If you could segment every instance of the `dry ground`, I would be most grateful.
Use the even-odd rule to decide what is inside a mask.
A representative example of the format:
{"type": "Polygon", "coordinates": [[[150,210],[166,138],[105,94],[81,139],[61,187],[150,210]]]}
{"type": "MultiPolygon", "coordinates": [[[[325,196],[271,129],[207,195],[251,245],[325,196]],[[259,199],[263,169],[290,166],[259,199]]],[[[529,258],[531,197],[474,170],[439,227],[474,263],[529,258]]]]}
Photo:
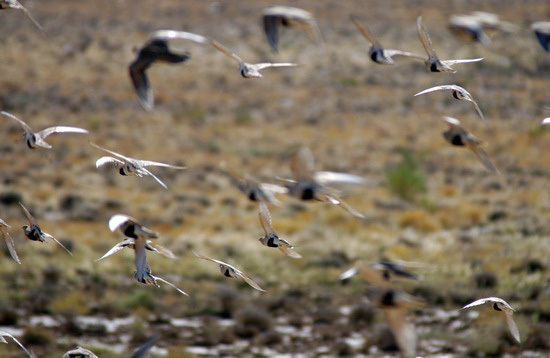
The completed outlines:
{"type": "MultiPolygon", "coordinates": [[[[403,287],[427,299],[430,308],[413,313],[420,335],[419,352],[426,356],[496,355],[543,356],[550,348],[547,338],[550,327],[550,245],[550,134],[538,125],[549,105],[550,56],[544,53],[528,30],[530,22],[550,19],[549,1],[286,1],[316,15],[325,41],[325,48],[316,47],[300,32],[285,31],[279,55],[270,51],[259,24],[260,9],[276,3],[264,1],[235,1],[57,0],[23,2],[47,30],[43,35],[18,11],[0,12],[0,62],[0,109],[14,113],[36,129],[56,124],[75,125],[90,129],[92,141],[130,156],[187,165],[188,171],[154,170],[170,187],[165,191],[150,178],[119,177],[114,170],[95,170],[94,162],[101,154],[81,136],[51,136],[52,151],[29,150],[20,139],[20,128],[8,118],[0,118],[0,216],[11,225],[22,265],[15,264],[6,252],[0,263],[0,326],[20,335],[40,357],[57,357],[77,344],[95,348],[102,357],[121,356],[152,333],[160,333],[157,353],[181,358],[202,352],[185,347],[211,347],[203,354],[245,356],[302,353],[307,356],[371,354],[396,348],[387,339],[382,317],[365,301],[365,283],[358,279],[340,286],[337,275],[357,260],[400,259],[427,263],[424,281],[403,287]],[[351,172],[369,179],[367,188],[349,188],[347,200],[368,216],[358,221],[337,208],[285,199],[283,207],[272,209],[276,231],[299,247],[303,260],[292,260],[259,244],[261,232],[255,209],[216,167],[221,160],[264,179],[290,175],[288,158],[303,144],[312,148],[319,169],[351,172]],[[292,61],[305,65],[296,69],[266,71],[262,80],[244,80],[235,64],[211,48],[185,44],[193,59],[179,66],[160,65],[149,71],[157,106],[150,114],[140,108],[127,75],[127,66],[150,31],[163,28],[186,30],[215,38],[250,61],[292,61]],[[124,251],[102,263],[93,262],[121,238],[107,229],[107,218],[118,212],[130,214],[162,234],[160,242],[180,256],[176,261],[149,255],[154,273],[171,280],[191,294],[185,299],[169,288],[144,287],[133,280],[132,253],[124,251]],[[386,46],[422,53],[414,22],[421,13],[441,58],[485,57],[482,63],[458,66],[456,74],[429,74],[421,64],[401,60],[398,66],[379,66],[367,60],[368,45],[347,18],[353,13],[364,21],[386,46]],[[450,14],[489,10],[522,27],[518,34],[496,36],[489,47],[463,43],[448,32],[445,25],[450,14]],[[491,176],[470,152],[448,146],[442,137],[442,115],[458,116],[473,133],[487,141],[486,147],[503,176],[491,176]],[[485,296],[502,296],[514,306],[524,344],[514,345],[499,320],[484,314],[478,319],[455,312],[466,301],[485,296]],[[419,174],[426,187],[411,202],[400,199],[388,184],[388,171],[401,164],[403,147],[412,153],[419,169],[399,175],[402,181],[419,174]],[[53,245],[26,241],[19,228],[23,223],[18,200],[32,209],[44,229],[71,246],[73,258],[53,245]],[[193,258],[190,249],[237,264],[269,291],[261,295],[242,283],[224,280],[215,267],[193,258]],[[434,85],[461,84],[477,98],[489,122],[485,127],[467,103],[455,101],[445,92],[415,98],[412,94],[434,85]],[[109,333],[103,322],[86,326],[78,320],[82,315],[105,319],[133,317],[132,323],[109,333]],[[198,327],[177,327],[170,317],[196,320],[198,327]],[[283,326],[307,332],[303,336],[284,332],[283,326]],[[365,339],[357,347],[349,339],[365,339]]],[[[20,352],[12,344],[0,346],[1,357],[19,356],[20,352]]]]}

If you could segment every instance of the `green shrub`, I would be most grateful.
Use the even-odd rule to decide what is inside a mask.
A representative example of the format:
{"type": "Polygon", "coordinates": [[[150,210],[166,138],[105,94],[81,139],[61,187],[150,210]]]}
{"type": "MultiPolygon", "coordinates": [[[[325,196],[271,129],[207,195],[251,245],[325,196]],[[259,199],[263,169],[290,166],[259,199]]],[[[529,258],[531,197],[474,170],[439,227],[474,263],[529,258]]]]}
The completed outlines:
{"type": "Polygon", "coordinates": [[[388,189],[394,194],[407,201],[414,202],[418,194],[425,192],[426,188],[425,178],[422,172],[419,168],[417,156],[411,149],[405,148],[399,148],[398,150],[402,156],[402,161],[396,166],[391,168],[386,171],[386,177],[388,189]]]}

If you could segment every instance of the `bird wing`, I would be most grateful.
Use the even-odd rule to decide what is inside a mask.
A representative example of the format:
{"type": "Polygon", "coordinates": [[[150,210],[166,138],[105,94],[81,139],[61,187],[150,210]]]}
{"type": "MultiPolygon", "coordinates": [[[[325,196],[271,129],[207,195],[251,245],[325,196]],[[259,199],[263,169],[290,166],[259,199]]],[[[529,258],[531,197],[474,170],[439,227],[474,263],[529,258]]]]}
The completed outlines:
{"type": "Polygon", "coordinates": [[[135,161],[135,159],[130,157],[127,157],[121,154],[110,150],[102,147],[92,142],[90,142],[90,145],[100,150],[104,151],[117,157],[125,161],[135,161]]]}
{"type": "Polygon", "coordinates": [[[279,194],[285,194],[288,192],[288,188],[284,187],[280,185],[269,183],[260,183],[259,185],[261,189],[262,189],[269,192],[279,194]]]}
{"type": "Polygon", "coordinates": [[[58,240],[50,234],[45,232],[42,233],[46,236],[46,237],[51,239],[65,250],[69,255],[73,256],[73,255],[70,250],[69,250],[58,240]]]}
{"type": "Polygon", "coordinates": [[[1,342],[6,343],[8,342],[2,337],[8,337],[14,340],[14,342],[22,348],[29,357],[33,358],[35,357],[34,353],[33,353],[25,348],[15,337],[7,332],[3,331],[0,331],[0,334],[1,342]]]}
{"type": "Polygon", "coordinates": [[[135,159],[135,161],[139,163],[141,167],[150,166],[154,166],[171,168],[176,169],[186,169],[186,167],[182,166],[178,166],[165,163],[152,161],[146,160],[141,160],[135,159]]]}
{"type": "Polygon", "coordinates": [[[546,117],[548,118],[544,118],[541,122],[541,125],[550,125],[550,117],[546,117]]]}
{"type": "Polygon", "coordinates": [[[404,357],[416,357],[416,335],[414,325],[406,319],[407,311],[408,310],[399,308],[385,308],[384,313],[385,317],[399,347],[404,357]]]}
{"type": "Polygon", "coordinates": [[[158,253],[167,257],[173,259],[177,258],[175,254],[172,251],[165,247],[158,244],[153,243],[151,240],[147,240],[146,244],[146,248],[154,252],[158,253]]]}
{"type": "Polygon", "coordinates": [[[342,281],[347,280],[356,275],[359,271],[359,269],[355,266],[345,271],[339,275],[339,279],[342,281]]]}
{"type": "Polygon", "coordinates": [[[124,248],[130,245],[134,244],[134,239],[130,238],[127,238],[123,241],[118,243],[99,259],[95,260],[96,262],[104,259],[118,252],[124,248]]]}
{"type": "Polygon", "coordinates": [[[501,302],[492,297],[487,297],[489,298],[485,298],[479,299],[461,308],[462,309],[460,310],[482,305],[488,302],[501,302]]]}
{"type": "Polygon", "coordinates": [[[415,94],[414,96],[417,96],[432,92],[442,90],[459,90],[463,88],[455,85],[440,85],[442,86],[437,86],[429,88],[415,94]]]}
{"type": "Polygon", "coordinates": [[[314,180],[314,160],[312,152],[306,147],[302,147],[293,157],[290,166],[292,173],[294,177],[297,181],[306,180],[314,180]]]}
{"type": "Polygon", "coordinates": [[[457,128],[461,130],[466,132],[462,126],[459,120],[455,118],[447,116],[446,116],[442,118],[444,119],[443,120],[452,127],[457,128]]]}
{"type": "Polygon", "coordinates": [[[301,66],[295,63],[260,63],[256,64],[251,64],[251,66],[252,66],[258,71],[268,68],[287,67],[296,67],[301,66]]]}
{"type": "Polygon", "coordinates": [[[28,221],[31,226],[34,225],[38,226],[38,224],[34,217],[33,217],[25,206],[20,202],[19,203],[20,207],[21,205],[22,210],[28,221]]]}
{"type": "Polygon", "coordinates": [[[389,57],[397,56],[408,57],[423,61],[425,60],[425,56],[420,55],[415,53],[404,51],[393,49],[383,49],[384,53],[389,57]]]}
{"type": "Polygon", "coordinates": [[[184,31],[168,30],[164,29],[162,30],[158,30],[150,34],[149,40],[158,39],[170,40],[174,39],[187,40],[197,43],[201,44],[205,44],[209,41],[206,37],[197,34],[184,31]]]}
{"type": "Polygon", "coordinates": [[[504,310],[504,312],[506,319],[507,324],[511,334],[518,343],[520,343],[520,334],[517,326],[513,318],[513,311],[508,310],[504,310]]]}
{"type": "Polygon", "coordinates": [[[144,173],[154,178],[160,185],[166,189],[168,189],[166,185],[156,176],[151,172],[145,168],[140,168],[144,173]]]}
{"type": "Polygon", "coordinates": [[[35,134],[39,137],[43,139],[54,133],[79,133],[86,134],[90,133],[86,130],[81,128],[65,126],[54,126],[45,129],[35,134]]]}
{"type": "Polygon", "coordinates": [[[315,180],[324,185],[339,184],[365,184],[365,180],[363,177],[356,175],[345,173],[326,171],[319,171],[314,173],[315,180]]]}
{"type": "Polygon", "coordinates": [[[363,219],[365,218],[365,215],[352,207],[334,194],[325,194],[326,199],[331,203],[335,205],[339,206],[352,215],[358,218],[363,219]]]}
{"type": "Polygon", "coordinates": [[[278,25],[277,26],[278,19],[276,16],[264,15],[262,20],[263,24],[264,31],[266,35],[268,42],[274,51],[277,51],[278,43],[279,40],[278,25]]]}
{"type": "Polygon", "coordinates": [[[286,255],[292,258],[298,259],[302,258],[302,256],[296,252],[290,247],[280,246],[278,246],[278,249],[286,255]]]}
{"type": "Polygon", "coordinates": [[[370,43],[376,47],[384,48],[383,47],[382,45],[377,39],[370,31],[366,26],[360,24],[354,16],[350,16],[350,19],[362,34],[370,43]]]}
{"type": "Polygon", "coordinates": [[[477,58],[473,59],[462,59],[448,60],[440,61],[445,65],[451,66],[455,64],[465,63],[478,62],[484,59],[485,58],[477,58]]]}
{"type": "Polygon", "coordinates": [[[124,214],[116,214],[110,217],[108,225],[109,229],[113,232],[117,229],[123,224],[128,221],[135,224],[138,224],[137,220],[132,217],[129,216],[124,214]]]}
{"type": "Polygon", "coordinates": [[[111,157],[107,156],[103,156],[96,161],[96,168],[98,168],[103,165],[111,163],[115,163],[119,165],[124,165],[124,162],[118,159],[111,157]]]}
{"type": "Polygon", "coordinates": [[[422,21],[422,16],[418,16],[417,21],[417,31],[421,42],[429,58],[430,57],[436,57],[437,59],[437,55],[433,47],[429,34],[422,21]]]}
{"type": "Polygon", "coordinates": [[[210,44],[216,48],[219,51],[223,53],[227,56],[235,60],[239,63],[245,62],[238,56],[238,55],[231,51],[216,40],[210,39],[210,44]]]}
{"type": "Polygon", "coordinates": [[[157,341],[159,337],[158,335],[154,335],[148,339],[133,352],[130,358],[145,358],[150,350],[155,344],[157,341]]]}
{"type": "Polygon", "coordinates": [[[138,56],[128,67],[129,75],[141,105],[147,111],[151,111],[154,107],[154,99],[153,92],[151,87],[147,76],[146,71],[153,63],[155,59],[146,58],[142,56],[138,56]]]}
{"type": "Polygon", "coordinates": [[[27,17],[43,32],[44,32],[44,29],[25,7],[20,4],[19,5],[17,8],[24,12],[27,17]]]}
{"type": "Polygon", "coordinates": [[[481,161],[486,168],[490,170],[493,174],[498,175],[500,174],[498,170],[494,165],[485,151],[479,144],[474,141],[467,140],[465,144],[481,161]]]}
{"type": "Polygon", "coordinates": [[[262,292],[266,292],[267,291],[262,288],[253,280],[241,271],[239,270],[235,270],[235,273],[240,277],[248,284],[255,289],[262,292]]]}
{"type": "Polygon", "coordinates": [[[482,120],[483,121],[485,121],[485,118],[479,106],[475,100],[472,99],[474,98],[468,98],[464,99],[468,101],[471,103],[482,120]]]}
{"type": "Polygon", "coordinates": [[[150,275],[154,278],[154,279],[165,283],[177,290],[180,293],[186,296],[190,296],[187,293],[180,289],[178,287],[166,280],[157,276],[150,275]]]}
{"type": "Polygon", "coordinates": [[[276,235],[276,233],[272,226],[272,219],[268,208],[266,204],[265,203],[260,201],[259,204],[259,217],[261,225],[266,235],[276,235]]]}
{"type": "Polygon", "coordinates": [[[0,111],[0,114],[4,115],[17,121],[22,127],[26,133],[29,133],[34,134],[34,133],[31,127],[25,123],[25,122],[14,115],[10,113],[4,111],[0,111]]]}
{"type": "MultiPolygon", "coordinates": [[[[19,264],[21,264],[20,260],[18,257],[15,247],[14,241],[12,237],[8,232],[6,227],[0,225],[0,232],[4,240],[12,258],[19,264]]],[[[0,222],[4,222],[1,220],[0,218],[0,222]]]]}
{"type": "Polygon", "coordinates": [[[198,258],[206,260],[222,265],[227,266],[231,268],[236,271],[239,271],[236,269],[232,266],[222,261],[210,258],[211,257],[204,256],[193,251],[192,251],[194,255],[198,258]]]}

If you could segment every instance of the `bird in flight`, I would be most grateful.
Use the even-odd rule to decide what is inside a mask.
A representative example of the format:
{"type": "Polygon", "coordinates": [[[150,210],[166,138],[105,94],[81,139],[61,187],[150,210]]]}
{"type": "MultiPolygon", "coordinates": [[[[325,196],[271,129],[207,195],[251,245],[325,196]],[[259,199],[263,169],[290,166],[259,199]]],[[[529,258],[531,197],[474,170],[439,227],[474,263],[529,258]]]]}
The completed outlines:
{"type": "Polygon", "coordinates": [[[20,119],[14,115],[10,113],[4,111],[0,111],[0,114],[6,116],[15,120],[20,124],[24,131],[24,139],[26,143],[29,148],[34,149],[38,146],[44,148],[49,149],[53,147],[45,141],[45,138],[52,134],[59,133],[75,133],[88,134],[89,132],[84,129],[75,127],[59,126],[55,126],[44,129],[38,132],[34,132],[30,126],[20,119]]]}
{"type": "Polygon", "coordinates": [[[72,253],[60,242],[54,237],[48,233],[42,231],[36,220],[30,213],[26,207],[21,203],[19,203],[20,207],[21,207],[23,212],[29,223],[29,225],[25,225],[22,227],[25,235],[28,239],[32,241],[47,242],[47,239],[51,239],[65,250],[68,254],[72,256],[72,253]]]}
{"type": "Polygon", "coordinates": [[[144,160],[128,157],[121,154],[102,147],[92,142],[89,143],[96,148],[111,154],[117,158],[109,156],[103,156],[96,161],[96,167],[98,168],[106,164],[113,164],[118,170],[120,175],[127,176],[138,176],[136,177],[151,176],[163,187],[167,190],[167,185],[145,167],[152,166],[164,167],[182,170],[187,168],[181,166],[177,166],[159,162],[144,160]]]}
{"type": "Polygon", "coordinates": [[[155,63],[166,63],[175,64],[187,61],[190,57],[190,53],[176,53],[171,51],[169,45],[169,40],[186,40],[201,44],[207,44],[208,40],[206,37],[196,34],[183,31],[167,30],[159,30],[152,33],[147,41],[138,52],[137,57],[129,64],[129,73],[131,80],[139,99],[140,103],[145,110],[149,111],[154,108],[154,99],[153,92],[148,79],[146,71],[155,63]]]}
{"type": "Polygon", "coordinates": [[[272,221],[270,213],[266,203],[259,201],[259,215],[260,223],[264,231],[265,235],[258,240],[265,246],[274,248],[278,248],[284,254],[293,258],[298,259],[302,257],[302,256],[293,250],[294,246],[287,241],[283,239],[279,238],[272,226],[272,221]]]}
{"type": "Polygon", "coordinates": [[[542,47],[546,52],[550,52],[550,21],[539,21],[541,22],[536,22],[531,25],[531,29],[534,33],[538,41],[542,47]]]}
{"type": "Polygon", "coordinates": [[[315,42],[322,45],[322,37],[318,26],[312,14],[302,9],[288,6],[275,6],[266,8],[262,12],[262,18],[264,30],[268,41],[273,50],[278,51],[279,35],[279,27],[289,27],[301,29],[315,42]]]}
{"type": "Polygon", "coordinates": [[[436,91],[449,90],[451,91],[454,98],[458,100],[464,100],[470,102],[482,120],[482,121],[486,121],[485,120],[484,116],[479,106],[470,93],[462,87],[455,85],[443,85],[432,87],[417,93],[413,96],[417,96],[436,91]]]}
{"type": "Polygon", "coordinates": [[[0,0],[0,10],[5,9],[14,9],[23,11],[28,18],[42,31],[44,31],[43,27],[39,24],[26,8],[22,5],[16,0],[0,0]]]}
{"type": "Polygon", "coordinates": [[[14,336],[9,333],[5,331],[0,330],[0,342],[3,343],[8,343],[4,337],[7,337],[13,339],[15,343],[21,347],[28,356],[32,358],[36,358],[36,357],[34,353],[26,349],[24,345],[19,342],[14,336]]]}
{"type": "Polygon", "coordinates": [[[389,49],[385,49],[380,42],[372,33],[367,27],[359,23],[357,19],[353,16],[350,16],[350,19],[366,39],[371,43],[371,47],[369,49],[369,57],[373,62],[384,65],[394,65],[395,61],[393,60],[393,56],[400,56],[413,58],[419,60],[424,60],[423,56],[413,53],[399,50],[389,49]]]}
{"type": "Polygon", "coordinates": [[[230,58],[234,60],[239,63],[239,70],[242,77],[247,78],[260,78],[264,76],[260,72],[260,71],[267,68],[292,67],[297,67],[299,64],[291,63],[261,63],[253,64],[245,62],[238,55],[231,51],[227,48],[217,41],[211,39],[210,42],[215,48],[230,58]]]}
{"type": "Polygon", "coordinates": [[[10,234],[8,230],[10,227],[4,220],[0,219],[0,234],[5,242],[8,249],[12,258],[19,264],[21,264],[20,260],[18,257],[13,239],[10,234]]]}
{"type": "Polygon", "coordinates": [[[496,297],[490,297],[477,300],[463,307],[462,309],[466,309],[486,304],[487,303],[491,304],[492,308],[497,311],[502,312],[505,316],[508,327],[511,334],[516,341],[520,344],[520,334],[517,326],[513,318],[514,309],[505,301],[503,299],[496,297]]]}
{"type": "Polygon", "coordinates": [[[225,277],[234,278],[239,278],[243,279],[246,283],[255,289],[263,292],[267,292],[260,287],[257,283],[245,274],[240,270],[229,264],[219,260],[213,259],[209,257],[201,255],[197,253],[193,252],[195,256],[201,259],[213,262],[218,264],[221,272],[225,277]]]}
{"type": "Polygon", "coordinates": [[[434,72],[448,72],[457,73],[451,66],[455,64],[465,63],[476,62],[483,60],[483,58],[470,59],[466,59],[446,60],[444,61],[439,59],[433,47],[429,34],[422,21],[422,17],[420,15],[417,19],[417,29],[418,35],[423,46],[427,54],[428,58],[424,61],[426,66],[429,71],[434,72]]]}

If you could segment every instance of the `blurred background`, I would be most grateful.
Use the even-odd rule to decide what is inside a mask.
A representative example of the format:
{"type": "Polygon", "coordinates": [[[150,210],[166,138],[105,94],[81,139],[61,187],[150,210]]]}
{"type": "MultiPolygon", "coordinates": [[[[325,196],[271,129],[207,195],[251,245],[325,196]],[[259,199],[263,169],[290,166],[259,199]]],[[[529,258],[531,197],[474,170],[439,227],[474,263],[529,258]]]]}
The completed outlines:
{"type": "MultiPolygon", "coordinates": [[[[544,357],[549,353],[550,311],[550,183],[550,132],[538,124],[549,114],[550,55],[543,51],[529,27],[533,21],[550,21],[549,1],[351,1],[269,1],[21,0],[47,32],[41,33],[19,10],[0,11],[0,63],[0,109],[15,114],[36,130],[57,124],[87,128],[93,142],[129,156],[187,166],[186,171],[152,168],[169,187],[165,191],[151,178],[122,177],[112,168],[96,169],[94,163],[103,153],[91,147],[83,135],[58,135],[48,138],[52,150],[29,150],[22,140],[20,125],[6,117],[0,119],[0,215],[10,226],[22,265],[15,264],[3,243],[0,264],[0,329],[14,334],[40,357],[57,357],[80,344],[102,357],[125,357],[150,335],[160,335],[152,357],[245,356],[318,357],[325,356],[397,356],[397,348],[383,316],[366,298],[367,285],[359,276],[342,285],[337,276],[356,263],[386,259],[422,262],[423,281],[402,284],[400,288],[427,301],[427,307],[410,313],[418,331],[418,354],[429,357],[497,356],[544,357]],[[272,208],[273,224],[280,236],[296,245],[303,259],[294,260],[257,242],[263,234],[254,203],[249,202],[217,167],[221,161],[268,182],[290,175],[289,160],[300,146],[308,146],[315,156],[317,169],[348,172],[366,177],[368,186],[341,188],[347,201],[367,216],[361,221],[337,207],[282,198],[283,206],[272,208]],[[249,62],[279,61],[303,64],[300,68],[266,70],[260,80],[242,79],[236,64],[211,47],[182,42],[174,46],[191,53],[191,60],[179,65],[157,65],[148,71],[157,106],[151,113],[141,109],[126,69],[152,31],[159,29],[185,30],[217,39],[249,62]],[[169,287],[144,286],[133,279],[133,252],[126,249],[104,261],[94,262],[123,237],[108,230],[107,221],[115,213],[129,214],[160,234],[159,243],[175,252],[177,260],[149,253],[152,271],[191,294],[185,298],[169,287]],[[368,60],[368,44],[348,18],[353,13],[388,47],[424,54],[416,30],[416,17],[421,14],[441,59],[484,57],[483,62],[455,66],[457,74],[427,72],[422,63],[400,58],[396,66],[380,66],[368,60]],[[326,45],[319,48],[298,30],[283,30],[278,54],[270,50],[259,20],[262,8],[273,5],[290,5],[306,9],[316,17],[326,45]],[[479,10],[492,12],[519,27],[516,33],[496,33],[488,46],[465,42],[449,32],[448,17],[479,10]],[[503,176],[492,176],[469,150],[450,146],[442,136],[444,115],[456,117],[475,135],[486,141],[485,148],[503,176]],[[488,295],[502,297],[514,306],[523,344],[514,344],[501,317],[483,309],[458,313],[463,304],[488,295]],[[43,230],[55,236],[75,254],[71,257],[53,243],[28,242],[20,228],[25,223],[18,201],[30,208],[43,230]],[[196,259],[190,250],[234,264],[255,279],[268,293],[257,292],[241,281],[224,278],[215,264],[196,259]],[[443,84],[460,84],[474,96],[489,122],[484,126],[469,103],[453,99],[448,91],[413,97],[420,90],[443,84]]],[[[0,347],[1,357],[24,357],[12,341],[0,347]]]]}

